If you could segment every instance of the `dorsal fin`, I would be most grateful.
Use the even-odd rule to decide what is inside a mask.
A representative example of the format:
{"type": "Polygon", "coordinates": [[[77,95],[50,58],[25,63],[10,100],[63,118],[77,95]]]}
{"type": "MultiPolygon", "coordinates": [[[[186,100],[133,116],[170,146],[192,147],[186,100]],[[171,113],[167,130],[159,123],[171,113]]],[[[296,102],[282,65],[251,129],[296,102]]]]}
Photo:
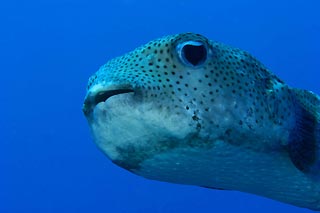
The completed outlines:
{"type": "Polygon", "coordinates": [[[296,116],[294,128],[291,132],[289,139],[289,154],[292,161],[297,168],[306,174],[311,176],[314,178],[320,179],[320,112],[320,98],[315,94],[309,91],[297,89],[292,89],[293,98],[295,109],[295,114],[296,116]]]}

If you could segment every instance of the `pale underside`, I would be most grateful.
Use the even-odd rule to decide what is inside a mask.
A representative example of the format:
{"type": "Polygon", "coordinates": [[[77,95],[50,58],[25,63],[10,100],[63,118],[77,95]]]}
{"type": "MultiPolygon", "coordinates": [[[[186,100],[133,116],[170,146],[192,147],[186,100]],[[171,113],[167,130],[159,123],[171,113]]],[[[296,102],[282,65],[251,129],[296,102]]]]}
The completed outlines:
{"type": "MultiPolygon", "coordinates": [[[[251,148],[231,144],[221,140],[216,140],[210,149],[198,147],[180,147],[167,150],[150,156],[139,163],[139,168],[132,169],[131,171],[141,176],[151,179],[175,183],[241,191],[255,194],[303,207],[320,210],[320,184],[297,169],[293,164],[286,151],[258,152],[251,148]]],[[[99,148],[113,161],[121,159],[121,154],[117,148],[125,149],[128,144],[141,148],[155,144],[173,138],[178,142],[184,140],[193,129],[187,125],[190,121],[188,119],[184,120],[179,117],[153,114],[152,106],[139,106],[132,102],[130,93],[109,98],[108,102],[98,104],[95,109],[90,124],[96,142],[99,148]]]]}
{"type": "Polygon", "coordinates": [[[231,145],[222,141],[216,141],[214,148],[210,150],[196,149],[176,149],[169,152],[157,155],[152,158],[145,161],[141,164],[141,169],[135,173],[147,178],[176,183],[187,184],[223,189],[236,190],[260,195],[299,206],[316,209],[320,209],[320,189],[319,185],[306,176],[293,165],[286,153],[260,153],[239,147],[231,145]]]}

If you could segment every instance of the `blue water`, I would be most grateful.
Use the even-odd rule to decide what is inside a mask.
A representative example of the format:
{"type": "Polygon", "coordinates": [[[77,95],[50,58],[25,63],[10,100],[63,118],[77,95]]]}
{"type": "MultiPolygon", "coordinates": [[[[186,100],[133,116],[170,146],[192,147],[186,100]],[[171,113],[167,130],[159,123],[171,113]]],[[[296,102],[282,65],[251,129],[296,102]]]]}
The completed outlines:
{"type": "Polygon", "coordinates": [[[154,1],[144,0],[138,1],[130,0],[86,1],[56,0],[52,1],[34,0],[12,0],[0,2],[0,85],[1,89],[0,150],[0,213],[29,212],[36,213],[79,212],[130,213],[153,212],[182,212],[187,213],[204,212],[268,212],[277,211],[302,213],[310,211],[256,196],[237,192],[211,190],[197,187],[178,185],[153,181],[136,176],[112,164],[96,147],[91,139],[88,126],[81,110],[87,79],[101,65],[109,59],[124,53],[152,39],[168,34],[191,31],[203,34],[212,39],[233,45],[249,51],[263,62],[275,73],[290,85],[305,88],[320,94],[319,78],[320,66],[320,2],[316,0],[271,0],[267,1],[247,0],[227,0],[223,1],[205,0],[168,0],[154,1]]]}

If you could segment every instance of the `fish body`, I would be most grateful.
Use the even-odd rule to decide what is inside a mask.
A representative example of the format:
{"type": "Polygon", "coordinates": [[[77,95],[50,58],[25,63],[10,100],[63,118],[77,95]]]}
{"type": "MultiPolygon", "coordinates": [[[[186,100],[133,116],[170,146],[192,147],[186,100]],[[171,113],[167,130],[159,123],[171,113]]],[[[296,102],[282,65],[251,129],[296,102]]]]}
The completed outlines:
{"type": "Polygon", "coordinates": [[[83,109],[88,121],[95,143],[114,163],[138,175],[151,179],[181,184],[194,185],[211,188],[242,191],[262,196],[309,209],[320,210],[320,100],[318,96],[311,92],[290,87],[272,73],[260,62],[247,52],[218,42],[212,41],[201,35],[192,33],[183,33],[168,36],[152,41],[124,55],[109,61],[90,77],[83,109]]]}

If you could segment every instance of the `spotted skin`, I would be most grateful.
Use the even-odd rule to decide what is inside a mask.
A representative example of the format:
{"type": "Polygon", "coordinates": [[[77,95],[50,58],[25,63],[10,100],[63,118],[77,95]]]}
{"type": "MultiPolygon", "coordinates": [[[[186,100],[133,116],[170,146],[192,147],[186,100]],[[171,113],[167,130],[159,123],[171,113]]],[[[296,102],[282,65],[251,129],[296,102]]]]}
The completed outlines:
{"type": "Polygon", "coordinates": [[[319,153],[319,97],[311,92],[291,88],[273,74],[261,63],[247,52],[208,39],[201,35],[192,33],[185,33],[164,37],[150,42],[124,55],[111,60],[104,65],[89,79],[88,90],[83,109],[89,123],[96,144],[114,163],[136,174],[152,179],[170,182],[208,187],[243,191],[260,195],[291,204],[316,210],[320,210],[319,153]]]}

